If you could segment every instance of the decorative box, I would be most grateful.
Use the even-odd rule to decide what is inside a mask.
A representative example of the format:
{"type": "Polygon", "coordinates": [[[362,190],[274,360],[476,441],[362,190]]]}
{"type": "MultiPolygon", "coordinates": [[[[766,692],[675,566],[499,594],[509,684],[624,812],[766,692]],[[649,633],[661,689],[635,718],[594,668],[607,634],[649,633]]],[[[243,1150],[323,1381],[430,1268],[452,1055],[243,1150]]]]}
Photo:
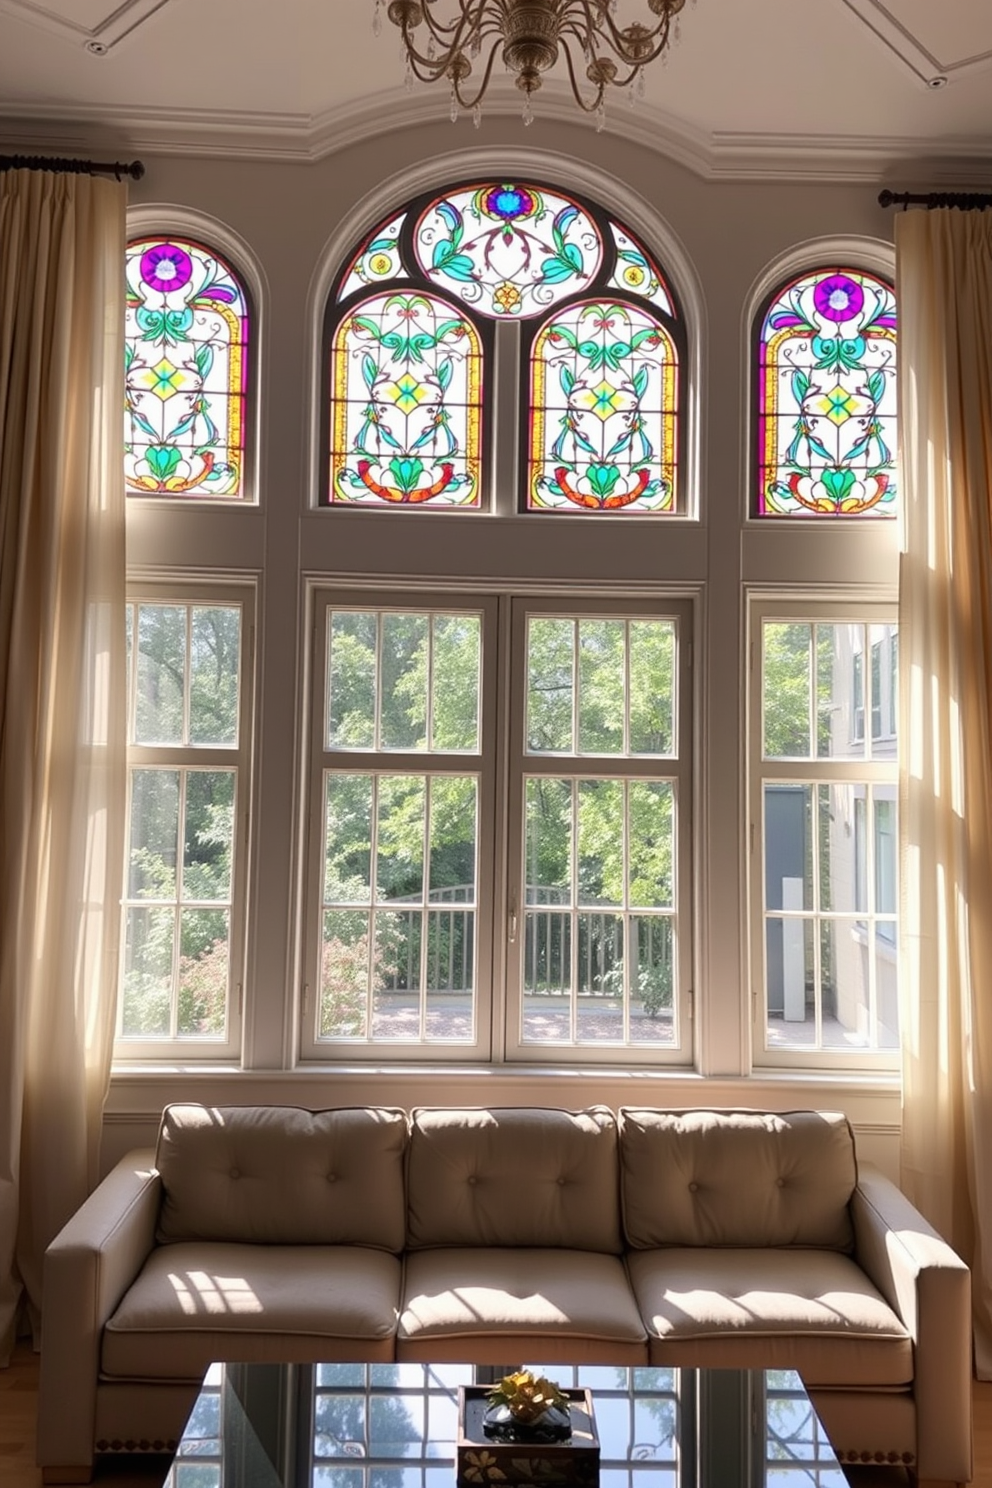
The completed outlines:
{"type": "Polygon", "coordinates": [[[487,1386],[466,1386],[459,1389],[458,1436],[456,1450],[456,1481],[460,1488],[522,1488],[526,1485],[574,1485],[578,1488],[597,1488],[599,1479],[600,1445],[595,1425],[591,1394],[588,1389],[567,1389],[572,1435],[559,1442],[502,1441],[489,1438],[483,1428],[483,1418],[489,1403],[487,1386]]]}

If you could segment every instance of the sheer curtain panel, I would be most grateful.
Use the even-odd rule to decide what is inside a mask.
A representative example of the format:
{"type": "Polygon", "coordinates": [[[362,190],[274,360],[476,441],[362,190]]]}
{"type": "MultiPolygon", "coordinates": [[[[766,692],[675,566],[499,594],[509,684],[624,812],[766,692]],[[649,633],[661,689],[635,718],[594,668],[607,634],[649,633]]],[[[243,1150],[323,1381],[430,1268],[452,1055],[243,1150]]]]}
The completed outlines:
{"type": "Polygon", "coordinates": [[[102,1112],[109,1076],[115,998],[125,794],[124,735],[124,508],[122,455],[125,191],[118,181],[40,170],[0,172],[0,1362],[7,1362],[18,1319],[26,1311],[36,1328],[40,1313],[42,1256],[46,1245],[85,1197],[96,1177],[102,1112]]]}
{"type": "Polygon", "coordinates": [[[902,1178],[906,1193],[973,1267],[976,1364],[980,1378],[992,1379],[992,211],[905,212],[896,219],[897,289],[900,311],[900,430],[906,521],[900,595],[903,883],[904,1088],[902,1178]]]}

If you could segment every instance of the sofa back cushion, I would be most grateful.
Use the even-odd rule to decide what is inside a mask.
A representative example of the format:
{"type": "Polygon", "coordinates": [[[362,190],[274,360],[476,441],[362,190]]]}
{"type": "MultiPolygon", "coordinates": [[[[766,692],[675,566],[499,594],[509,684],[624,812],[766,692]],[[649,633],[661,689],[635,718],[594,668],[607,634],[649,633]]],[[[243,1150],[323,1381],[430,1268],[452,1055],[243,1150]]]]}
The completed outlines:
{"type": "Polygon", "coordinates": [[[857,1181],[853,1134],[843,1114],[811,1111],[772,1113],[748,1110],[663,1110],[622,1108],[619,1113],[623,1216],[627,1241],[633,1249],[673,1246],[776,1247],[797,1246],[852,1251],[853,1234],[848,1205],[857,1181]]]}
{"type": "Polygon", "coordinates": [[[617,1254],[621,1251],[616,1121],[610,1109],[598,1107],[575,1113],[548,1108],[454,1109],[418,1109],[412,1113],[408,1169],[408,1245],[414,1249],[440,1246],[557,1247],[617,1254]]]}
{"type": "Polygon", "coordinates": [[[311,1111],[289,1107],[209,1107],[178,1103],[167,1107],[162,1115],[156,1159],[164,1192],[158,1231],[159,1241],[209,1240],[277,1244],[354,1244],[400,1253],[405,1235],[404,1163],[408,1123],[404,1111],[372,1108],[311,1111]]]}

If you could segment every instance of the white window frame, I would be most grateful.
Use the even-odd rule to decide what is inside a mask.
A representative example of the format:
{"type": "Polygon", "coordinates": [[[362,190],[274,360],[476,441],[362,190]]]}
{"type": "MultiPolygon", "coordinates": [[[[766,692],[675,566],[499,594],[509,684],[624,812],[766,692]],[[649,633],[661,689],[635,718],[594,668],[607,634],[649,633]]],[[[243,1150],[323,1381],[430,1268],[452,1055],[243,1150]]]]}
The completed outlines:
{"type": "MultiPolygon", "coordinates": [[[[753,1067],[756,1071],[778,1069],[893,1074],[900,1068],[900,1049],[823,1049],[800,1047],[772,1047],[767,1044],[767,954],[765,924],[765,862],[767,846],[764,803],[766,785],[781,782],[816,786],[849,783],[898,788],[898,759],[893,738],[889,758],[825,759],[764,759],[763,754],[763,626],[764,622],[876,625],[897,625],[897,602],[837,593],[834,599],[828,598],[829,590],[821,587],[813,599],[798,595],[788,598],[751,595],[748,606],[747,750],[748,880],[748,938],[752,1015],[753,1067]]],[[[866,720],[870,718],[871,679],[870,652],[866,651],[861,673],[866,720]]],[[[866,748],[872,734],[867,728],[866,748]]],[[[872,916],[866,912],[863,917],[873,923],[872,916]]]]}
{"type": "Polygon", "coordinates": [[[136,611],[140,604],[191,606],[237,606],[241,613],[238,739],[234,746],[168,745],[139,745],[133,742],[138,654],[137,637],[133,638],[128,691],[128,786],[127,831],[122,877],[120,988],[123,984],[128,904],[126,890],[129,868],[132,771],[139,768],[184,769],[232,769],[236,772],[232,867],[229,977],[226,1037],[196,1036],[157,1038],[125,1037],[120,1030],[124,1004],[119,991],[114,1051],[115,1063],[229,1061],[241,1058],[249,876],[251,802],[253,793],[255,632],[256,586],[222,577],[199,581],[178,577],[132,580],[127,586],[127,604],[136,611]]]}

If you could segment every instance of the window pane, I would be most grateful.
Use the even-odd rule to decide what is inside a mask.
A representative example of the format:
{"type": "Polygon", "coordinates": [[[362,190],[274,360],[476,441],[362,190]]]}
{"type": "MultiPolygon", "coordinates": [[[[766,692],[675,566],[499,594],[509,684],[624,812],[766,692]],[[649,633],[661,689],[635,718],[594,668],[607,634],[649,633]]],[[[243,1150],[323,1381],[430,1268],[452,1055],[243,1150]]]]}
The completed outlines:
{"type": "Polygon", "coordinates": [[[573,749],[574,731],[573,714],[576,629],[574,620],[532,618],[528,620],[527,636],[528,690],[527,713],[527,746],[529,751],[539,753],[570,753],[573,749]]]}
{"type": "Polygon", "coordinates": [[[577,854],[578,904],[583,905],[622,905],[624,901],[624,787],[621,781],[583,780],[578,783],[578,831],[577,854]]]}
{"type": "Polygon", "coordinates": [[[571,952],[572,919],[570,914],[546,910],[527,910],[525,921],[523,1018],[521,1031],[524,1041],[537,1042],[571,1039],[571,987],[572,975],[571,952]]]}
{"type": "Polygon", "coordinates": [[[479,720],[481,647],[481,625],[479,616],[434,615],[433,619],[432,690],[432,729],[431,746],[434,751],[477,752],[479,748],[479,720]]]}
{"type": "Polygon", "coordinates": [[[810,754],[811,663],[812,628],[809,624],[765,622],[762,627],[763,661],[762,715],[763,721],[763,754],[765,758],[807,758],[810,754]]]}
{"type": "Polygon", "coordinates": [[[893,289],[871,274],[848,268],[824,268],[794,279],[779,291],[766,313],[758,335],[758,470],[757,515],[767,517],[804,517],[894,516],[896,512],[896,309],[893,289]]]}
{"type": "Polygon", "coordinates": [[[584,754],[622,753],[624,749],[624,722],[626,710],[625,622],[612,620],[583,620],[578,623],[578,751],[584,754]]]}
{"type": "Polygon", "coordinates": [[[633,781],[628,784],[629,903],[641,907],[674,907],[675,812],[673,788],[669,782],[633,781]]]}
{"type": "Polygon", "coordinates": [[[623,1042],[624,966],[624,937],[622,916],[584,913],[577,916],[577,953],[576,1039],[580,1042],[623,1042]]]}
{"type": "Polygon", "coordinates": [[[370,775],[327,774],[326,781],[325,852],[324,895],[326,903],[349,903],[366,904],[371,901],[371,861],[373,785],[370,775]]]}
{"type": "Polygon", "coordinates": [[[366,1033],[369,989],[369,914],[359,911],[324,910],[323,923],[319,1030],[321,1037],[364,1037],[366,1033]]]}
{"type": "Polygon", "coordinates": [[[769,1046],[814,1045],[816,1040],[814,951],[813,946],[813,922],[810,918],[770,916],[766,919],[767,1039],[769,1046]]]}
{"type": "Polygon", "coordinates": [[[151,238],[130,243],[126,257],[127,297],[125,335],[125,476],[128,493],[172,497],[243,497],[244,491],[245,412],[249,318],[245,290],[229,265],[211,250],[186,240],[151,238]]]}
{"type": "Polygon", "coordinates": [[[133,899],[171,899],[175,896],[179,821],[179,772],[174,770],[136,769],[131,772],[130,851],[127,896],[133,899]]]}
{"type": "Polygon", "coordinates": [[[182,895],[184,900],[229,900],[231,894],[233,835],[235,792],[235,772],[231,770],[217,771],[191,771],[186,774],[185,834],[182,895]]]}
{"type": "Polygon", "coordinates": [[[672,756],[675,745],[675,626],[671,621],[630,621],[629,628],[630,663],[630,754],[672,756]]]}
{"type": "Polygon", "coordinates": [[[330,501],[337,504],[388,506],[480,507],[481,501],[482,347],[476,327],[449,304],[424,292],[396,292],[369,296],[344,316],[336,330],[332,352],[331,401],[330,501]]]}
{"type": "Polygon", "coordinates": [[[329,615],[328,660],[327,747],[333,749],[365,749],[374,747],[376,735],[377,620],[376,614],[333,611],[329,615]]]}
{"type": "Polygon", "coordinates": [[[812,815],[812,788],[806,785],[768,784],[764,792],[765,844],[765,902],[768,910],[813,908],[813,867],[811,847],[812,815]]]}
{"type": "Polygon", "coordinates": [[[675,511],[677,352],[668,331],[648,310],[623,301],[574,302],[544,323],[532,346],[530,372],[530,417],[527,510],[649,514],[675,511]]]}
{"type": "Polygon", "coordinates": [[[823,1020],[823,1047],[836,1049],[867,1048],[871,1042],[868,926],[864,920],[845,917],[821,923],[821,976],[823,1020]]]}
{"type": "Polygon", "coordinates": [[[631,1037],[634,1042],[674,1044],[676,1037],[674,1014],[674,928],[672,916],[634,916],[631,923],[634,938],[632,943],[636,951],[636,968],[631,977],[631,1037]]]}
{"type": "Polygon", "coordinates": [[[229,982],[229,941],[230,919],[228,910],[185,909],[180,918],[180,950],[177,1033],[181,1037],[223,1037],[226,1028],[229,982]]]}
{"type": "Polygon", "coordinates": [[[372,1035],[374,1039],[415,1040],[421,1038],[421,943],[424,913],[418,910],[378,911],[375,915],[375,970],[372,1004],[372,1035]]]}
{"type": "Polygon", "coordinates": [[[138,640],[137,691],[134,741],[142,745],[162,744],[182,744],[185,738],[184,719],[184,700],[186,665],[186,626],[187,610],[185,606],[141,604],[138,608],[138,640]]]}
{"type": "Polygon", "coordinates": [[[377,779],[378,810],[377,815],[376,900],[387,902],[421,897],[423,888],[426,794],[426,781],[424,777],[406,776],[384,776],[377,779]]]}
{"type": "Polygon", "coordinates": [[[126,1037],[167,1037],[170,1032],[175,921],[173,908],[147,908],[132,906],[125,910],[125,936],[121,1004],[122,1033],[126,1037]]]}
{"type": "Polygon", "coordinates": [[[238,737],[241,611],[233,606],[202,607],[194,606],[191,611],[190,704],[190,743],[202,745],[237,745],[238,737]]]}
{"type": "Polygon", "coordinates": [[[835,625],[819,624],[814,627],[816,654],[817,729],[817,754],[819,758],[858,758],[864,755],[862,702],[859,696],[865,627],[858,625],[835,625]]]}
{"type": "Polygon", "coordinates": [[[538,777],[526,781],[526,899],[528,904],[554,904],[569,903],[571,899],[572,831],[573,804],[571,782],[538,777]]]}

